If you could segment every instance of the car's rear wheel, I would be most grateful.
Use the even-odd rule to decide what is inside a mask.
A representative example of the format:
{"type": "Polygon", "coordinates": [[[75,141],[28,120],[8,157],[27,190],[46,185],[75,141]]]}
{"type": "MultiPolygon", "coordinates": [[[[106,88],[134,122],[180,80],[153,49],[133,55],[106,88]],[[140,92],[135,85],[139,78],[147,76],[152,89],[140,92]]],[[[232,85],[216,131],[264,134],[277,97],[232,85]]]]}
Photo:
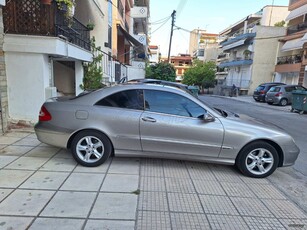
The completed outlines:
{"type": "Polygon", "coordinates": [[[82,131],[75,136],[72,142],[72,154],[75,160],[79,163],[84,166],[90,167],[94,167],[102,164],[108,159],[111,154],[112,150],[112,146],[110,140],[103,134],[96,131],[82,131]]]}
{"type": "Polygon", "coordinates": [[[286,98],[282,98],[279,103],[281,106],[286,106],[288,104],[288,100],[286,98]]]}
{"type": "Polygon", "coordinates": [[[256,178],[263,178],[268,176],[272,174],[276,169],[278,165],[279,159],[278,153],[274,147],[268,143],[263,141],[258,141],[250,144],[244,147],[240,152],[236,160],[236,164],[239,169],[244,175],[256,178]]]}
{"type": "Polygon", "coordinates": [[[272,102],[267,102],[267,104],[272,105],[274,103],[272,102]]]}

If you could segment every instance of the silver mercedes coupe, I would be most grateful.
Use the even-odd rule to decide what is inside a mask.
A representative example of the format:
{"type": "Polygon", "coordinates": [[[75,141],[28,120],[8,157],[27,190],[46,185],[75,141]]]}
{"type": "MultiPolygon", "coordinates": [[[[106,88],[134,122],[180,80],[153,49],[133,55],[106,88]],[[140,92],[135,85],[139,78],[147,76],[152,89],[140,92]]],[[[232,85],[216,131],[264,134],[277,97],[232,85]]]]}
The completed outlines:
{"type": "Polygon", "coordinates": [[[74,98],[60,97],[50,99],[44,103],[39,114],[39,121],[35,126],[36,135],[40,141],[47,144],[69,149],[77,162],[84,166],[97,166],[105,162],[111,155],[118,156],[127,156],[161,158],[197,161],[236,165],[243,174],[252,177],[261,178],[271,175],[278,167],[294,165],[300,151],[291,136],[276,128],[262,126],[240,118],[234,114],[218,109],[214,109],[185,91],[171,86],[141,83],[127,83],[82,94],[74,98]]]}

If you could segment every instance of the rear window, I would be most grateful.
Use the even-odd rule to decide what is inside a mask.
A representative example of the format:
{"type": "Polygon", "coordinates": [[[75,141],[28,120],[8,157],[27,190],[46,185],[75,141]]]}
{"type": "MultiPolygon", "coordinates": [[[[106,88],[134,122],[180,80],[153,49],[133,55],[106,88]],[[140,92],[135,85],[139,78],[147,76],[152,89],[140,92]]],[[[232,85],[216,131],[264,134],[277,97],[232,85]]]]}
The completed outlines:
{"type": "Polygon", "coordinates": [[[282,87],[277,87],[275,86],[273,87],[268,91],[273,92],[279,92],[281,88],[282,87]]]}
{"type": "Polygon", "coordinates": [[[256,90],[257,91],[261,91],[265,89],[265,86],[261,85],[257,87],[256,90]]]}

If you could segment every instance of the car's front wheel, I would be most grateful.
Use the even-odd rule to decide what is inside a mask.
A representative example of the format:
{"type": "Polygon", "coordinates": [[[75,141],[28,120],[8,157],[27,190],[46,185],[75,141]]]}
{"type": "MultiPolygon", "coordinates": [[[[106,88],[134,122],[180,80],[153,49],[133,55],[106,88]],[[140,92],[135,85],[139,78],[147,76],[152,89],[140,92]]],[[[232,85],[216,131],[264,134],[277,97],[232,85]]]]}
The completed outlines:
{"type": "Polygon", "coordinates": [[[282,98],[279,103],[281,106],[286,106],[288,104],[288,100],[284,98],[282,98]]]}
{"type": "Polygon", "coordinates": [[[74,158],[77,162],[84,166],[90,167],[94,167],[102,164],[108,159],[111,154],[112,150],[112,146],[110,140],[103,134],[96,131],[82,131],[75,136],[72,142],[71,150],[74,158]]]}
{"type": "Polygon", "coordinates": [[[276,169],[278,165],[279,159],[278,153],[274,147],[268,143],[263,141],[258,141],[250,144],[244,147],[240,152],[236,160],[236,164],[239,169],[244,175],[256,178],[263,178],[268,176],[272,174],[276,169]]]}

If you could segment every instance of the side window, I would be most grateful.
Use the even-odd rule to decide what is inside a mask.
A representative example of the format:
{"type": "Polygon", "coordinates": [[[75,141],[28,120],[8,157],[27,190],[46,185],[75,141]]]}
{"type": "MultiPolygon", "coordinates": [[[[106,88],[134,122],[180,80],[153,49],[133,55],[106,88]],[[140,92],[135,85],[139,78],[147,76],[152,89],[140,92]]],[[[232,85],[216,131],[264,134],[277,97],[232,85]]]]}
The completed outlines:
{"type": "Polygon", "coordinates": [[[102,106],[115,107],[131,109],[142,110],[144,109],[144,105],[143,90],[125,90],[127,91],[122,91],[111,95],[104,98],[97,102],[95,105],[102,106]]]}
{"type": "Polygon", "coordinates": [[[173,93],[154,90],[144,90],[145,104],[145,110],[147,111],[156,112],[175,115],[181,116],[192,117],[197,118],[205,113],[207,111],[194,102],[189,99],[177,94],[173,93]]]}
{"type": "Polygon", "coordinates": [[[285,90],[287,92],[291,92],[296,88],[294,87],[286,87],[285,90]]]}

